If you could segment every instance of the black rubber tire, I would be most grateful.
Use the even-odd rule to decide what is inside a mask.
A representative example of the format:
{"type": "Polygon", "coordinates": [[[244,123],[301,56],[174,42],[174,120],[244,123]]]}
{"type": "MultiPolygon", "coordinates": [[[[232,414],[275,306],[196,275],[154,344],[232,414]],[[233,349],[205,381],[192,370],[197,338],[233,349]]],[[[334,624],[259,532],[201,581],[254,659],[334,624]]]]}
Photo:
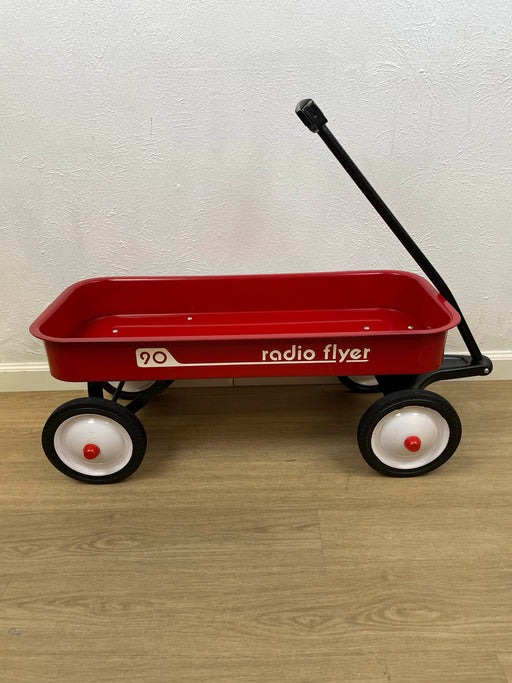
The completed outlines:
{"type": "Polygon", "coordinates": [[[48,419],[42,431],[42,444],[46,457],[59,471],[68,476],[79,481],[92,484],[109,484],[118,482],[133,474],[141,464],[145,454],[147,442],[145,430],[138,417],[123,406],[105,399],[88,397],[76,399],[64,403],[53,412],[48,419]],[[77,471],[63,462],[55,448],[55,434],[60,425],[69,418],[83,414],[96,414],[105,416],[119,423],[127,431],[132,443],[132,452],[129,460],[125,466],[113,473],[97,476],[87,474],[77,471]]]}
{"type": "MultiPolygon", "coordinates": [[[[134,392],[126,391],[123,389],[120,393],[118,398],[122,400],[132,400],[138,397],[144,391],[138,391],[134,392]]],[[[113,396],[117,388],[109,382],[103,382],[103,390],[108,394],[113,396]]]]}
{"type": "Polygon", "coordinates": [[[382,390],[379,385],[377,381],[375,385],[368,385],[360,383],[354,380],[348,376],[338,376],[338,380],[351,391],[354,393],[361,393],[365,394],[376,393],[382,393],[382,390]]]}
{"type": "Polygon", "coordinates": [[[364,459],[375,470],[385,475],[395,477],[410,477],[422,475],[432,471],[445,463],[455,452],[460,442],[462,431],[460,420],[454,408],[444,397],[426,390],[403,390],[388,394],[382,397],[369,407],[360,420],[357,437],[359,448],[364,459]],[[379,459],[372,449],[372,435],[377,425],[385,416],[394,411],[409,406],[416,406],[429,408],[436,411],[446,420],[449,430],[448,442],[441,454],[429,463],[415,468],[405,469],[390,466],[379,459]]]}

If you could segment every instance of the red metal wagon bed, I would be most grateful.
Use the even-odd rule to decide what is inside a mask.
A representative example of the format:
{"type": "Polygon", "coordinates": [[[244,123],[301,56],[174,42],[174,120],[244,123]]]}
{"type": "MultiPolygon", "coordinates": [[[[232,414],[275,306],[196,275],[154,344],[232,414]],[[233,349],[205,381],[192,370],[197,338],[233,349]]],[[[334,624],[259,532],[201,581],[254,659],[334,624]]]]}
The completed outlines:
{"type": "Polygon", "coordinates": [[[401,271],[362,271],[300,274],[182,277],[120,277],[91,279],[70,286],[31,324],[31,333],[44,341],[51,373],[60,380],[88,382],[89,397],[67,402],[51,415],[43,430],[43,448],[50,461],[66,475],[91,483],[112,483],[132,474],[142,461],[146,444],[146,433],[135,413],[176,379],[239,377],[335,375],[352,390],[384,393],[362,416],[357,437],[363,457],[375,470],[393,476],[412,476],[434,470],[452,455],[460,441],[461,425],[455,410],[444,398],[424,389],[437,379],[490,374],[492,362],[481,354],[454,298],[446,284],[329,131],[325,117],[312,100],[302,100],[295,111],[309,128],[317,132],[436,287],[418,275],[401,271]],[[467,356],[444,356],[447,331],[457,325],[471,355],[467,356]],[[128,405],[119,404],[118,399],[128,399],[128,405]],[[106,400],[104,390],[113,397],[106,400]]]}

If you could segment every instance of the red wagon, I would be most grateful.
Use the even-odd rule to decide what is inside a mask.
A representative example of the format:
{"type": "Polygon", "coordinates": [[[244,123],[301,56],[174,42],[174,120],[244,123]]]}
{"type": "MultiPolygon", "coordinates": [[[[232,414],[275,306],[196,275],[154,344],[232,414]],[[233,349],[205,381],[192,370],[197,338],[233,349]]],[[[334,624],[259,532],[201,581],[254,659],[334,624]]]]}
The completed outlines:
{"type": "Polygon", "coordinates": [[[311,130],[318,133],[435,286],[416,274],[399,271],[365,271],[302,274],[192,277],[96,278],[72,285],[31,325],[31,333],[44,341],[52,375],[60,380],[88,382],[88,397],[63,403],[49,418],[43,430],[43,448],[50,461],[62,472],[78,480],[94,483],[113,483],[135,472],[143,459],[146,445],[145,430],[135,413],[177,379],[235,377],[333,375],[352,390],[384,393],[361,417],[357,438],[363,458],[377,471],[393,476],[415,476],[435,469],[455,452],[462,432],[458,415],[445,398],[424,389],[434,380],[490,374],[492,362],[481,353],[448,287],[329,131],[325,117],[312,100],[302,100],[295,111],[311,130]],[[469,350],[470,356],[444,355],[447,331],[457,325],[469,350]]]}

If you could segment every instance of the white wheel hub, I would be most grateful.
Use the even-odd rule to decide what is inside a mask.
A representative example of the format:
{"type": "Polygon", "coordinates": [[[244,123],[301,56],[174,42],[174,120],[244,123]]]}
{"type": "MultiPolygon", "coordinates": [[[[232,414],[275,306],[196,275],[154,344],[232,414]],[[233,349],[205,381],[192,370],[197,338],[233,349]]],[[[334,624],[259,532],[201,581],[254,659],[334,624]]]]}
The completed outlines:
{"type": "MultiPolygon", "coordinates": [[[[154,384],[154,380],[149,380],[145,381],[142,380],[138,381],[126,381],[123,386],[122,391],[130,393],[137,393],[143,391],[149,387],[154,384]]],[[[110,381],[109,383],[112,387],[117,388],[120,383],[119,381],[110,381]]]]}
{"type": "Polygon", "coordinates": [[[350,380],[359,384],[366,387],[377,387],[378,383],[375,378],[376,377],[372,375],[366,376],[348,376],[350,380]]]}
{"type": "Polygon", "coordinates": [[[435,410],[420,406],[407,406],[398,410],[393,411],[386,415],[379,421],[374,429],[371,440],[371,446],[374,453],[385,465],[400,469],[410,469],[420,467],[430,463],[442,454],[448,444],[450,433],[449,425],[443,416],[435,410]]]}
{"type": "Polygon", "coordinates": [[[99,476],[108,475],[117,472],[127,465],[132,455],[133,449],[132,439],[126,429],[120,424],[111,418],[96,414],[80,414],[67,419],[59,425],[54,436],[54,446],[57,454],[64,464],[77,472],[88,475],[99,476]]]}

